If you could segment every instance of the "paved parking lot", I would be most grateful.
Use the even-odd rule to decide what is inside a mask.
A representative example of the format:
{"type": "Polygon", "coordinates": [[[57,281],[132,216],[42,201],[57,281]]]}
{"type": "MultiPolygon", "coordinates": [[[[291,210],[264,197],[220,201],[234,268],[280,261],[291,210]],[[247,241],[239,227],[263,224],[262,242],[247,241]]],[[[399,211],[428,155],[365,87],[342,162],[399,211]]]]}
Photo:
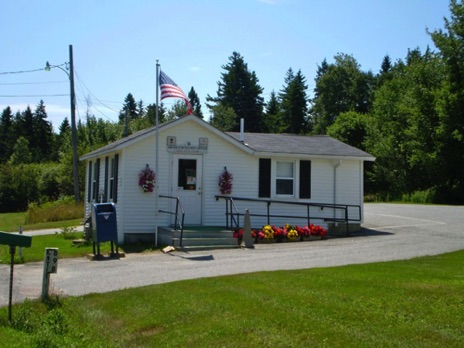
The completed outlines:
{"type": "MultiPolygon", "coordinates": [[[[51,275],[51,291],[64,295],[80,295],[96,292],[106,292],[125,288],[170,282],[180,280],[261,271],[300,269],[403,259],[464,249],[464,206],[443,206],[388,204],[365,204],[365,219],[363,230],[348,237],[301,243],[259,244],[253,249],[215,250],[185,253],[181,252],[140,254],[130,254],[118,260],[98,261],[90,261],[85,258],[59,260],[58,273],[51,275]]],[[[15,265],[14,282],[14,302],[22,301],[27,298],[38,298],[41,293],[43,262],[15,265]]],[[[0,265],[0,306],[7,305],[8,293],[9,265],[0,265]]]]}

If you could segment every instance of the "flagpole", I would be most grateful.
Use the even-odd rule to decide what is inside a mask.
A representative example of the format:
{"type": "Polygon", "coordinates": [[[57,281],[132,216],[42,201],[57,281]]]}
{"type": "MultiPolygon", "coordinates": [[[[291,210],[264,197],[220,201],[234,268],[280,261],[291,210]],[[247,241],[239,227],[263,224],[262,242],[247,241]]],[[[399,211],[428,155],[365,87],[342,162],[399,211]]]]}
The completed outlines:
{"type": "Polygon", "coordinates": [[[160,178],[159,169],[159,113],[159,73],[160,65],[157,58],[156,63],[156,107],[155,114],[156,112],[155,125],[155,148],[156,146],[155,153],[155,171],[156,175],[155,190],[155,247],[159,246],[158,245],[158,220],[159,212],[158,214],[159,207],[158,209],[159,197],[159,182],[160,178]]]}

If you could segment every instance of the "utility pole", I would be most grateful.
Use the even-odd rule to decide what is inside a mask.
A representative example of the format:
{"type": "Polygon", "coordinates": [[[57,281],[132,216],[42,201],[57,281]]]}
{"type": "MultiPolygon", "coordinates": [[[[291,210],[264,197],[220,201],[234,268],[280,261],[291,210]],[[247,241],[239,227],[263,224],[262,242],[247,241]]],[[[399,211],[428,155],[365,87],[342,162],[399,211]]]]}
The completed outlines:
{"type": "Polygon", "coordinates": [[[73,170],[74,188],[75,202],[78,203],[80,202],[78,163],[77,139],[77,135],[75,115],[75,101],[74,78],[73,53],[72,45],[69,45],[69,54],[70,72],[69,76],[70,82],[70,94],[71,118],[71,136],[73,156],[73,170]]]}
{"type": "Polygon", "coordinates": [[[68,70],[68,62],[60,65],[50,65],[48,61],[46,62],[45,71],[49,71],[53,68],[58,68],[67,74],[69,78],[70,82],[70,96],[71,118],[71,138],[73,158],[73,168],[74,190],[75,202],[80,203],[79,179],[78,170],[78,162],[77,139],[77,134],[75,116],[75,101],[74,76],[73,53],[72,45],[69,45],[69,73],[68,70]],[[66,70],[61,67],[62,65],[66,65],[66,70]]]}

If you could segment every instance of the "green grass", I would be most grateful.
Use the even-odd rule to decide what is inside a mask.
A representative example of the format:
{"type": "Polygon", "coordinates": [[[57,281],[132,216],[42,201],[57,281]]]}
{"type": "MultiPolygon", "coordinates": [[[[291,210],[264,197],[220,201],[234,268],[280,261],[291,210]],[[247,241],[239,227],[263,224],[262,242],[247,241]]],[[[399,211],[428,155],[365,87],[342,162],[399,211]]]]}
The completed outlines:
{"type": "Polygon", "coordinates": [[[41,223],[27,224],[25,223],[26,213],[24,212],[17,213],[4,213],[0,214],[0,231],[11,232],[18,232],[21,225],[24,231],[28,230],[32,230],[54,228],[58,228],[81,225],[82,218],[75,219],[62,221],[42,222],[41,223]]]}
{"type": "MultiPolygon", "coordinates": [[[[31,247],[22,249],[22,259],[19,254],[18,248],[16,248],[15,263],[23,263],[39,261],[43,261],[44,257],[45,248],[59,248],[59,259],[68,258],[83,257],[93,253],[93,245],[91,242],[84,244],[74,244],[72,239],[65,239],[61,232],[57,234],[48,235],[32,236],[32,240],[31,247]]],[[[134,252],[150,252],[156,248],[150,243],[146,244],[124,245],[119,247],[119,252],[131,253],[134,252]]],[[[0,264],[10,264],[11,256],[9,252],[9,246],[4,245],[0,245],[0,264]]],[[[100,252],[104,255],[110,254],[111,249],[111,245],[109,242],[100,243],[100,252]]],[[[72,233],[76,238],[75,239],[82,239],[84,233],[80,232],[72,233]]],[[[161,245],[158,249],[163,247],[161,245]]]]}
{"type": "Polygon", "coordinates": [[[464,306],[464,250],[443,255],[393,262],[291,271],[266,272],[183,281],[99,294],[68,298],[55,298],[48,305],[33,300],[13,307],[13,324],[7,322],[7,308],[0,309],[0,335],[3,347],[61,347],[65,346],[84,347],[460,347],[464,346],[464,328],[462,318],[464,306]]]}

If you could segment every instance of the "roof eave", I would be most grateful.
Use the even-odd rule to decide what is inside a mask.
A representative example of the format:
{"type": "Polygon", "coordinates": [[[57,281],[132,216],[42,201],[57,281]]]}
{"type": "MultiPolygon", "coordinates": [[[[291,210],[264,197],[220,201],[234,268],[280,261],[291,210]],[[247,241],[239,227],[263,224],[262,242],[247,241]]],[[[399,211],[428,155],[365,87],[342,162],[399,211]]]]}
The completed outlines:
{"type": "Polygon", "coordinates": [[[288,153],[280,152],[282,153],[272,152],[266,152],[260,151],[262,152],[257,152],[253,153],[257,156],[268,157],[283,157],[300,158],[305,157],[303,158],[322,159],[341,159],[346,160],[369,161],[375,161],[375,157],[369,156],[356,156],[334,155],[328,155],[330,154],[324,155],[310,154],[292,153],[288,153]]]}

